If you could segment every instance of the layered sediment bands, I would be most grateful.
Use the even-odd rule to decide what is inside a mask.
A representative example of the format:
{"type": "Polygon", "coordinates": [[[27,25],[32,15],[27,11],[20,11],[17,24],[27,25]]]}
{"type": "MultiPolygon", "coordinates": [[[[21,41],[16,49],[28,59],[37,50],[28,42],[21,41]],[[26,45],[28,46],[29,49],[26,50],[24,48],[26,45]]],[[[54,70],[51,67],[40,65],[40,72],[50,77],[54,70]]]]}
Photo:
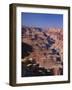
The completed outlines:
{"type": "Polygon", "coordinates": [[[29,27],[23,26],[22,29],[22,76],[34,76],[49,75],[62,75],[63,73],[63,31],[62,29],[54,28],[43,29],[36,27],[29,27]]]}

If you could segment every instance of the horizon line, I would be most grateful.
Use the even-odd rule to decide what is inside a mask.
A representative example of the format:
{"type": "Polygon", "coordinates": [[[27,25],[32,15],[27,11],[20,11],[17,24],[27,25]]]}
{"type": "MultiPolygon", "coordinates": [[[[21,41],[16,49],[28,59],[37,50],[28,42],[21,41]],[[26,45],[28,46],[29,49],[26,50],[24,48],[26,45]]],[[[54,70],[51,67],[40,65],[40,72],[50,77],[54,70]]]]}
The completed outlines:
{"type": "Polygon", "coordinates": [[[46,29],[44,28],[48,29],[52,28],[57,29],[64,29],[61,27],[51,27],[47,26],[49,27],[44,27],[36,26],[32,26],[22,25],[22,27],[26,27],[33,28],[39,28],[46,29]]]}

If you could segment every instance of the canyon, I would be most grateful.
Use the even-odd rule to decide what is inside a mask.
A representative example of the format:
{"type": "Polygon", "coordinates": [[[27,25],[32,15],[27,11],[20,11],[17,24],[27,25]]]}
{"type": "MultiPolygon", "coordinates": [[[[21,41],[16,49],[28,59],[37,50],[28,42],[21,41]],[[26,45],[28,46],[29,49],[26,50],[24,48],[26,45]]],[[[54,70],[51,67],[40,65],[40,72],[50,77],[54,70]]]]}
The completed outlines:
{"type": "Polygon", "coordinates": [[[22,76],[37,76],[52,75],[62,75],[63,73],[63,29],[57,28],[45,28],[33,27],[23,26],[22,29],[21,35],[22,51],[21,57],[23,58],[21,59],[22,65],[22,76]]]}

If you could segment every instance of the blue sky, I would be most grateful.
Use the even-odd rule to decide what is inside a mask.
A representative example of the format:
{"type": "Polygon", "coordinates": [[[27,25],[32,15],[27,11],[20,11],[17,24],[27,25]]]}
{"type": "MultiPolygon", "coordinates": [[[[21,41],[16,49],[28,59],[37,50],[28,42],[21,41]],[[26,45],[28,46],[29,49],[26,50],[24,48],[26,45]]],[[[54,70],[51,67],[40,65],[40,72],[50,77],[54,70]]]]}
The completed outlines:
{"type": "Polygon", "coordinates": [[[22,25],[29,26],[39,27],[44,28],[46,27],[47,29],[47,27],[52,28],[50,27],[57,28],[63,28],[63,15],[61,14],[47,14],[33,13],[26,13],[22,12],[21,17],[21,21],[22,25]]]}

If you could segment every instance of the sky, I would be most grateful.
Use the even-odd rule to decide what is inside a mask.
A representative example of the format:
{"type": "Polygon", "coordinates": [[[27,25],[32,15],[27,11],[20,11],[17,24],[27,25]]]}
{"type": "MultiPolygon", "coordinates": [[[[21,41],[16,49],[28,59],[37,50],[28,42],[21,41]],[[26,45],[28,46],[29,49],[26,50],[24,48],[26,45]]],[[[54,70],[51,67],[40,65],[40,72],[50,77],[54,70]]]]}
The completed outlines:
{"type": "Polygon", "coordinates": [[[33,13],[26,13],[22,12],[21,15],[21,25],[24,26],[22,25],[28,26],[39,27],[44,28],[48,28],[46,27],[51,28],[63,28],[63,15],[61,14],[47,14],[33,13]]]}

